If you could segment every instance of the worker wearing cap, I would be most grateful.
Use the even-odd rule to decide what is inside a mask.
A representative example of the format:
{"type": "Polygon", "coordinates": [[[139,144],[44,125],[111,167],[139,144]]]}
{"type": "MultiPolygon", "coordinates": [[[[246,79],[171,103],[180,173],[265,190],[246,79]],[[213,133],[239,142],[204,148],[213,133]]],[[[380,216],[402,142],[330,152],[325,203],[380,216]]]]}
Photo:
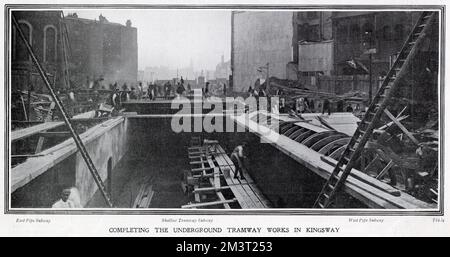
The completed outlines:
{"type": "Polygon", "coordinates": [[[244,167],[244,159],[246,158],[244,154],[244,147],[245,149],[247,145],[245,141],[242,145],[240,145],[236,146],[231,155],[231,159],[235,166],[235,173],[234,178],[237,179],[238,177],[239,174],[242,180],[244,178],[242,170],[244,167]]]}

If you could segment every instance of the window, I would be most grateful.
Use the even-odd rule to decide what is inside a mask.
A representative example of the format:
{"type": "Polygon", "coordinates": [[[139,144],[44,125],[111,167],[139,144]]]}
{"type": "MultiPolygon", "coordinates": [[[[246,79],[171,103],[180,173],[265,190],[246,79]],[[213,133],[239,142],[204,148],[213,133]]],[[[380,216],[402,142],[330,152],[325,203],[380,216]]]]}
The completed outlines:
{"type": "Polygon", "coordinates": [[[345,24],[339,24],[338,28],[337,29],[337,38],[341,40],[340,41],[344,42],[348,41],[348,34],[347,25],[345,24]]]}
{"type": "Polygon", "coordinates": [[[352,24],[351,26],[350,33],[350,37],[352,41],[359,41],[360,39],[360,29],[358,24],[352,24]]]}
{"type": "Polygon", "coordinates": [[[314,19],[318,18],[318,13],[316,12],[307,12],[306,17],[309,19],[314,19]]]}
{"type": "Polygon", "coordinates": [[[390,26],[386,26],[388,25],[384,26],[382,30],[383,40],[388,41],[390,41],[392,39],[391,30],[390,26]]]}
{"type": "Polygon", "coordinates": [[[57,42],[57,37],[56,28],[52,25],[48,25],[44,27],[44,38],[43,43],[44,41],[44,48],[43,46],[44,52],[44,62],[56,62],[57,42]]]}
{"type": "Polygon", "coordinates": [[[320,29],[318,24],[314,25],[311,25],[310,28],[308,39],[310,41],[319,41],[320,39],[320,29]]]}
{"type": "Polygon", "coordinates": [[[374,32],[373,25],[370,23],[368,22],[363,25],[362,33],[363,37],[363,40],[365,44],[372,44],[374,39],[374,32]]]}
{"type": "MultiPolygon", "coordinates": [[[[13,33],[13,45],[14,43],[13,52],[13,60],[18,61],[27,61],[31,60],[25,45],[16,28],[14,28],[13,33]]],[[[32,45],[32,27],[30,23],[24,20],[19,20],[18,22],[20,27],[28,42],[32,45]]]]}

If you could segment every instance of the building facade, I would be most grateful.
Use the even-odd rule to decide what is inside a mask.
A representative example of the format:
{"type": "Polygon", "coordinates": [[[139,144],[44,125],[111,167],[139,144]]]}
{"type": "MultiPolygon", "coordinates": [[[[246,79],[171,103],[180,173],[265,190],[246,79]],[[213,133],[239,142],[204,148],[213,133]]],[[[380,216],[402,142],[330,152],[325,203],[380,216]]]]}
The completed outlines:
{"type": "Polygon", "coordinates": [[[269,75],[281,78],[286,78],[286,65],[293,60],[293,47],[292,45],[294,32],[293,25],[293,12],[275,12],[271,11],[253,12],[244,12],[240,11],[232,13],[232,29],[231,66],[233,82],[233,91],[242,92],[247,91],[250,86],[253,86],[257,79],[264,79],[266,75],[265,71],[259,71],[261,67],[266,66],[269,62],[269,75]]]}
{"type": "Polygon", "coordinates": [[[71,81],[77,86],[87,86],[88,82],[102,78],[104,79],[104,84],[112,84],[116,82],[120,84],[127,83],[128,85],[137,83],[138,69],[137,64],[138,60],[137,39],[137,29],[131,26],[131,21],[127,21],[126,25],[110,22],[100,14],[99,20],[92,20],[80,18],[75,14],[70,14],[64,18],[68,28],[71,48],[71,81]]]}
{"type": "MultiPolygon", "coordinates": [[[[21,29],[29,43],[30,43],[37,58],[42,64],[51,82],[54,82],[56,89],[64,89],[62,66],[63,67],[62,49],[61,32],[61,20],[62,14],[58,11],[14,11],[12,13],[18,22],[21,29]]],[[[34,65],[22,39],[21,39],[15,26],[11,24],[11,49],[10,53],[11,67],[11,85],[13,91],[18,90],[26,91],[29,90],[41,93],[46,92],[45,86],[34,65]]]]}
{"type": "MultiPolygon", "coordinates": [[[[369,57],[372,52],[372,78],[375,85],[377,79],[386,73],[420,14],[420,12],[402,11],[365,12],[353,11],[322,12],[314,11],[290,12],[272,11],[270,12],[233,12],[232,17],[232,50],[231,63],[234,91],[243,91],[255,82],[257,78],[265,79],[265,75],[257,71],[259,67],[269,64],[269,75],[284,79],[298,80],[307,87],[315,87],[316,82],[324,75],[331,81],[337,76],[363,76],[359,79],[368,79],[368,72],[356,71],[349,65],[349,61],[355,61],[365,68],[370,66],[369,57]]],[[[331,89],[334,92],[343,91],[331,89]]]]}
{"type": "Polygon", "coordinates": [[[334,65],[335,75],[352,75],[352,71],[345,62],[352,59],[358,60],[368,67],[369,65],[369,53],[373,51],[372,58],[372,73],[376,76],[386,73],[395,57],[418,18],[421,12],[397,11],[393,12],[387,11],[382,12],[333,12],[332,19],[333,27],[334,53],[334,65]]]}

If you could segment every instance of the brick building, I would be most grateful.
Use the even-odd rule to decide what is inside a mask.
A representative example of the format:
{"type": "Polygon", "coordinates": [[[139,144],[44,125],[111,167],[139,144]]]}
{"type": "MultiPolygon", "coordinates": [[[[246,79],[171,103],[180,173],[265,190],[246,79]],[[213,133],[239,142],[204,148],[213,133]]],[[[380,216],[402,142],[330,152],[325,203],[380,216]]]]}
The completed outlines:
{"type": "Polygon", "coordinates": [[[110,22],[100,14],[99,20],[92,20],[80,18],[75,14],[70,14],[64,18],[68,28],[71,47],[71,79],[74,84],[78,86],[86,86],[88,80],[94,80],[103,77],[105,85],[116,82],[120,84],[127,83],[128,85],[137,83],[138,70],[137,67],[137,29],[131,26],[131,21],[127,21],[126,25],[110,22]]]}
{"type": "MultiPolygon", "coordinates": [[[[36,56],[41,62],[48,75],[50,80],[55,82],[56,87],[60,89],[64,87],[62,72],[63,66],[61,32],[61,12],[57,11],[15,11],[11,13],[17,20],[23,32],[30,43],[34,51],[36,56]]],[[[46,92],[45,87],[42,80],[33,64],[24,44],[15,27],[12,24],[10,60],[11,60],[11,80],[12,90],[26,90],[31,89],[37,92],[46,92]]]]}
{"type": "Polygon", "coordinates": [[[347,66],[346,61],[353,59],[359,60],[368,67],[369,58],[367,54],[363,54],[369,49],[373,49],[377,52],[373,54],[372,64],[373,74],[377,76],[389,70],[389,65],[395,58],[395,57],[418,18],[421,12],[391,11],[385,12],[334,12],[332,16],[334,48],[334,69],[336,75],[351,75],[352,71],[347,66]]]}
{"type": "MultiPolygon", "coordinates": [[[[402,45],[421,12],[399,11],[358,12],[354,11],[328,12],[312,11],[294,12],[269,11],[265,12],[233,12],[232,16],[231,57],[231,65],[234,91],[244,91],[258,78],[264,79],[264,75],[256,70],[269,62],[270,71],[269,75],[284,79],[300,80],[305,86],[316,87],[320,76],[326,75],[329,83],[321,89],[339,93],[343,93],[356,88],[354,79],[362,81],[367,80],[367,74],[356,75],[354,70],[350,68],[347,61],[356,60],[364,66],[369,66],[369,56],[366,52],[370,49],[375,52],[372,56],[372,63],[373,85],[377,84],[378,77],[388,71],[402,45]],[[336,83],[336,76],[340,76],[340,82],[336,83]]],[[[431,40],[435,54],[430,56],[435,56],[438,49],[438,33],[434,33],[431,40]]],[[[360,87],[363,91],[368,91],[368,81],[366,83],[360,87]]]]}

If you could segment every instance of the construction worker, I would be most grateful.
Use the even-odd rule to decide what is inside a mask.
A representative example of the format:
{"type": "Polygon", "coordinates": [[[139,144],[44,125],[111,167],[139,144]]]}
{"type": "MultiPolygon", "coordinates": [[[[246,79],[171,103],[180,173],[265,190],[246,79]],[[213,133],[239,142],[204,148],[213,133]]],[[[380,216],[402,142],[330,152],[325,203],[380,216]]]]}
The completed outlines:
{"type": "Polygon", "coordinates": [[[61,199],[56,202],[52,205],[52,208],[75,208],[75,204],[70,200],[69,201],[69,197],[71,193],[71,189],[69,188],[64,188],[61,194],[61,199]]]}
{"type": "Polygon", "coordinates": [[[177,95],[177,98],[180,98],[183,94],[185,91],[185,89],[182,83],[178,83],[176,91],[177,95]]]}
{"type": "Polygon", "coordinates": [[[149,100],[153,100],[155,96],[154,87],[154,86],[150,81],[150,84],[148,84],[147,93],[149,100]]]}
{"type": "Polygon", "coordinates": [[[301,98],[297,98],[295,104],[295,109],[297,113],[298,114],[303,113],[305,109],[304,100],[304,98],[300,97],[301,98]]]}
{"type": "Polygon", "coordinates": [[[323,113],[324,115],[325,111],[328,111],[328,115],[331,115],[331,105],[329,100],[327,99],[325,99],[323,103],[322,115],[323,113]]]}
{"type": "Polygon", "coordinates": [[[209,88],[210,82],[206,82],[204,92],[206,98],[210,97],[209,96],[209,88]]]}
{"type": "Polygon", "coordinates": [[[254,91],[252,87],[253,86],[250,86],[247,92],[248,92],[250,98],[252,96],[254,91]]]}
{"type": "Polygon", "coordinates": [[[165,99],[168,99],[170,95],[171,89],[171,87],[170,82],[166,82],[164,86],[164,91],[165,99]]]}
{"type": "Polygon", "coordinates": [[[128,91],[128,87],[126,83],[124,83],[122,87],[122,93],[121,91],[120,99],[121,103],[128,101],[129,95],[128,91]]]}
{"type": "Polygon", "coordinates": [[[245,168],[244,163],[244,161],[246,157],[244,154],[244,150],[247,146],[247,143],[245,142],[241,145],[236,146],[231,155],[231,159],[235,166],[235,171],[234,178],[237,179],[239,174],[241,178],[241,179],[245,179],[243,175],[243,173],[242,169],[244,169],[245,168]]]}
{"type": "Polygon", "coordinates": [[[129,96],[130,99],[134,99],[134,100],[138,98],[138,94],[134,86],[131,86],[131,90],[129,96]]]}

